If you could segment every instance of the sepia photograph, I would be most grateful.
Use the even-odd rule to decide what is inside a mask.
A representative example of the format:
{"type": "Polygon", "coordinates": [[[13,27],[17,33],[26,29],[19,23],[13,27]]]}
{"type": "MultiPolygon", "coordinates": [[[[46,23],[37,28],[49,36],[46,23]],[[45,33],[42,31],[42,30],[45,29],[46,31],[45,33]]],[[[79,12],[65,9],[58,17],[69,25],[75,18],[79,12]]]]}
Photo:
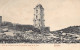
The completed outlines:
{"type": "Polygon", "coordinates": [[[63,44],[61,43],[68,44],[73,44],[80,43],[80,0],[0,0],[0,44],[18,44],[18,43],[39,44],[45,43],[46,44],[63,44]]]}

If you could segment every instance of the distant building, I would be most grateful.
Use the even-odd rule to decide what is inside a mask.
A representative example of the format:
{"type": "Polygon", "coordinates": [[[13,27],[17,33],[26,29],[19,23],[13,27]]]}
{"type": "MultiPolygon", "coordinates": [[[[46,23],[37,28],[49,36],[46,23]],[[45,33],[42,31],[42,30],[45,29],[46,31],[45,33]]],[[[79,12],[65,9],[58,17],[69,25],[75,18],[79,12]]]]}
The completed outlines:
{"type": "Polygon", "coordinates": [[[44,16],[44,9],[41,4],[38,4],[34,9],[34,17],[33,21],[34,23],[34,27],[39,29],[40,30],[42,31],[40,32],[49,31],[49,27],[45,27],[44,21],[45,23],[44,16]]]}
{"type": "Polygon", "coordinates": [[[2,20],[2,16],[0,16],[0,31],[1,33],[1,28],[2,20]]]}
{"type": "Polygon", "coordinates": [[[0,16],[0,25],[1,27],[2,20],[2,16],[0,16]]]}

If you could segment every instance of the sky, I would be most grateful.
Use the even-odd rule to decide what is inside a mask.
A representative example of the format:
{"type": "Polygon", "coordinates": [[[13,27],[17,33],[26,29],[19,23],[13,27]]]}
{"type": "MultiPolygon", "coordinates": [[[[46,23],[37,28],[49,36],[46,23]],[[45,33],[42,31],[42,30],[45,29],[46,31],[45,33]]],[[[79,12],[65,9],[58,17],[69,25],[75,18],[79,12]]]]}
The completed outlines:
{"type": "Polygon", "coordinates": [[[44,10],[45,25],[46,27],[50,27],[51,32],[52,31],[61,29],[71,26],[77,26],[78,25],[79,27],[80,23],[80,0],[0,0],[0,16],[2,16],[4,22],[5,21],[9,21],[9,22],[22,24],[29,25],[33,25],[34,11],[34,9],[33,9],[37,4],[41,4],[43,6],[44,10]]]}

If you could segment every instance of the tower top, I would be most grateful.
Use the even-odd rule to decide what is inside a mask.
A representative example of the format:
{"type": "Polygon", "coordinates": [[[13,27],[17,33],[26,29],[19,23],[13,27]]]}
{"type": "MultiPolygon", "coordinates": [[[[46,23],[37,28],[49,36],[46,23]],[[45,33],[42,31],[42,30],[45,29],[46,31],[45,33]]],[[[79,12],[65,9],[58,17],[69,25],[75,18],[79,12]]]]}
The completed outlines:
{"type": "Polygon", "coordinates": [[[33,9],[40,8],[44,9],[41,4],[37,4],[37,6],[33,9]]]}

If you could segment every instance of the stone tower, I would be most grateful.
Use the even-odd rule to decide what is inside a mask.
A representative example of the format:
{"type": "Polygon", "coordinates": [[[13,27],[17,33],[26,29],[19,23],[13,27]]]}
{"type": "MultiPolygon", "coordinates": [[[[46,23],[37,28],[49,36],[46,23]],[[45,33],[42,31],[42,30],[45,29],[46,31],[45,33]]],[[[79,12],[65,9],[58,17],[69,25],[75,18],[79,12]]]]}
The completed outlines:
{"type": "Polygon", "coordinates": [[[34,9],[34,20],[33,18],[34,23],[34,27],[39,29],[42,30],[43,30],[45,26],[44,21],[45,21],[44,18],[44,9],[41,4],[38,4],[34,9]]]}

